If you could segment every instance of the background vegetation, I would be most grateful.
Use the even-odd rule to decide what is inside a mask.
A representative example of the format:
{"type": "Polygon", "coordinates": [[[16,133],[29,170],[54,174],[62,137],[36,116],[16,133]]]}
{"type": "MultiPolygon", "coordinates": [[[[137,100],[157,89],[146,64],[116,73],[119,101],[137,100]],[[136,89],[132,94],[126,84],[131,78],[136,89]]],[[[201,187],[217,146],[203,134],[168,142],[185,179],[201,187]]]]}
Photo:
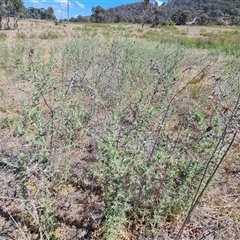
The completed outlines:
{"type": "MultiPolygon", "coordinates": [[[[238,0],[231,0],[227,1],[221,0],[216,1],[214,0],[206,0],[202,1],[194,0],[171,0],[166,3],[159,5],[158,1],[152,0],[153,1],[146,0],[148,1],[141,1],[130,4],[122,5],[113,8],[105,9],[99,5],[92,7],[92,12],[91,16],[82,16],[72,17],[69,19],[61,19],[61,21],[80,22],[110,23],[115,23],[119,22],[149,24],[153,26],[164,25],[174,25],[172,24],[181,25],[189,24],[202,25],[240,25],[240,4],[238,0]]],[[[46,9],[30,7],[31,8],[25,8],[22,0],[9,0],[5,1],[1,0],[0,3],[0,23],[3,18],[13,16],[16,18],[27,18],[51,20],[56,20],[52,6],[46,9]]],[[[8,24],[6,28],[10,28],[8,24]]],[[[13,25],[15,29],[17,26],[13,25]]]]}
{"type": "MultiPolygon", "coordinates": [[[[221,0],[217,1],[211,0],[204,1],[192,0],[172,0],[159,6],[157,1],[149,1],[146,8],[146,1],[140,1],[137,3],[128,4],[109,9],[105,9],[100,6],[93,7],[90,21],[94,22],[111,23],[115,22],[146,23],[151,24],[154,26],[171,22],[177,25],[184,25],[189,22],[192,24],[203,25],[211,24],[224,25],[239,25],[240,7],[239,1],[232,0],[228,1],[221,0]]],[[[80,16],[76,18],[71,18],[71,21],[81,21],[82,17],[80,16]]]]}

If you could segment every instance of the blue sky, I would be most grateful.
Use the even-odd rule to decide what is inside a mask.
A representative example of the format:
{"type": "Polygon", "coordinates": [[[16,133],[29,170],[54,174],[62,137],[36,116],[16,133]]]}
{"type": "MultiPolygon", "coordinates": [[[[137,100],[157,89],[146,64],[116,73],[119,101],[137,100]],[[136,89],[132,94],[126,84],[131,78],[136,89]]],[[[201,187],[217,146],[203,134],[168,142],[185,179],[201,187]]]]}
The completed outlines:
{"type": "MultiPolygon", "coordinates": [[[[70,17],[75,17],[79,15],[85,16],[90,15],[91,15],[91,8],[96,6],[99,5],[106,9],[107,8],[118,6],[123,4],[127,4],[132,3],[139,2],[142,0],[117,0],[113,1],[109,0],[69,0],[70,12],[70,17]]],[[[25,7],[46,8],[51,7],[54,9],[55,16],[59,19],[63,18],[67,18],[67,4],[68,0],[23,0],[25,5],[25,7]]],[[[168,0],[152,0],[153,2],[156,1],[160,4],[167,1],[168,0]]]]}

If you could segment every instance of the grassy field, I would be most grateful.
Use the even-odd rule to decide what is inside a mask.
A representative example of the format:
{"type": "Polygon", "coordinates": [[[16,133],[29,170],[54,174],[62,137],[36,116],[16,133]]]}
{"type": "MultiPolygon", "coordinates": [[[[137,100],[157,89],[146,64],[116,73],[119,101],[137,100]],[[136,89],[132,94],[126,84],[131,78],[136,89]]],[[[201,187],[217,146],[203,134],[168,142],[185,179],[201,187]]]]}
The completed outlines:
{"type": "Polygon", "coordinates": [[[108,240],[135,239],[239,239],[240,231],[240,169],[239,165],[240,129],[240,71],[239,29],[235,27],[170,26],[162,28],[127,24],[81,24],[65,23],[56,25],[52,21],[19,21],[19,30],[0,31],[0,185],[0,239],[46,239],[53,240],[104,239],[108,240]]]}

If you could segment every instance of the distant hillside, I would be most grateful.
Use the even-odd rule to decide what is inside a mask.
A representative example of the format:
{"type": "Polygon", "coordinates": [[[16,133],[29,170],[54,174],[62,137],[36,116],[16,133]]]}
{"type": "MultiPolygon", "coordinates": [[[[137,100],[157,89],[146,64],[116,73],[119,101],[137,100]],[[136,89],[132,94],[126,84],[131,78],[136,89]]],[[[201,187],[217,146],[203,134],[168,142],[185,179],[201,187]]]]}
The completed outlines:
{"type": "Polygon", "coordinates": [[[204,25],[209,23],[220,24],[227,24],[240,25],[240,0],[227,0],[229,1],[223,0],[174,0],[171,6],[167,6],[172,8],[172,15],[179,11],[185,11],[189,12],[189,20],[194,20],[195,19],[194,23],[196,23],[204,25]]]}
{"type": "Polygon", "coordinates": [[[79,16],[76,18],[71,18],[71,21],[90,21],[100,23],[128,22],[135,23],[148,23],[153,25],[164,24],[171,24],[171,22],[177,25],[184,25],[188,23],[201,25],[212,24],[220,24],[240,25],[240,0],[174,0],[169,3],[159,6],[154,1],[149,4],[145,11],[143,2],[121,5],[114,8],[105,9],[100,6],[93,7],[91,18],[79,16]]]}

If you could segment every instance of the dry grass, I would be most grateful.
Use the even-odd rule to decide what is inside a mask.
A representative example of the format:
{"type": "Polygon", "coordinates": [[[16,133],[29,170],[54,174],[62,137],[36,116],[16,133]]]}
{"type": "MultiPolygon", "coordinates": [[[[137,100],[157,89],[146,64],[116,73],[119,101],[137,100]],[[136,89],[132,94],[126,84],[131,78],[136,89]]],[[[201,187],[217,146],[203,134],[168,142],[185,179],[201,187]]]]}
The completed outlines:
{"type": "Polygon", "coordinates": [[[233,32],[237,30],[236,27],[226,26],[227,27],[221,26],[222,27],[216,26],[179,26],[166,28],[162,27],[152,29],[147,26],[142,29],[141,25],[123,24],[120,25],[108,24],[107,27],[103,24],[95,24],[95,26],[88,23],[86,24],[78,23],[80,24],[72,23],[62,23],[56,26],[54,22],[52,22],[41,20],[32,20],[28,21],[20,21],[19,24],[18,30],[4,30],[1,32],[7,35],[7,42],[11,42],[14,41],[19,33],[23,33],[27,39],[38,39],[42,34],[50,31],[55,32],[61,36],[61,39],[78,38],[84,35],[85,32],[90,31],[96,31],[99,37],[107,33],[104,30],[104,29],[112,31],[109,36],[114,36],[114,31],[119,33],[125,36],[136,37],[140,36],[144,33],[151,31],[157,32],[161,34],[165,34],[169,32],[173,32],[176,35],[182,36],[183,33],[186,33],[189,38],[195,38],[204,37],[204,32],[207,35],[219,33],[229,32],[233,32]]]}

